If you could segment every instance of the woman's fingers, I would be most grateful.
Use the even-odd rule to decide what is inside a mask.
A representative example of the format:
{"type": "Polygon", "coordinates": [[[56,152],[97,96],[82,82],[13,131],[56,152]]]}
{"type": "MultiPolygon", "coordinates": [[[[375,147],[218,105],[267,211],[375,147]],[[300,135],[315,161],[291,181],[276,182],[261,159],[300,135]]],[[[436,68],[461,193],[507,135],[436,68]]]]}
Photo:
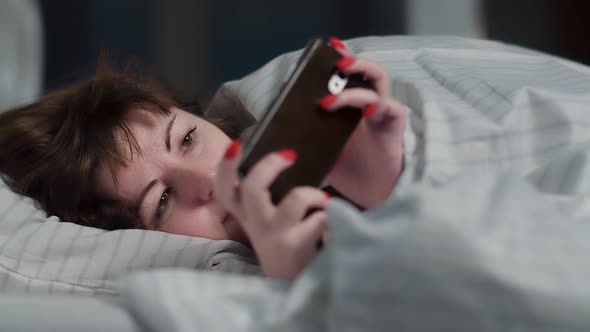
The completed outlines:
{"type": "Polygon", "coordinates": [[[336,65],[342,72],[348,75],[359,74],[372,82],[375,89],[380,96],[387,96],[390,92],[390,82],[388,73],[382,66],[370,60],[359,57],[352,57],[345,57],[339,60],[336,65]]]}
{"type": "Polygon", "coordinates": [[[336,111],[346,106],[350,106],[362,109],[363,115],[370,124],[380,126],[403,126],[405,110],[402,104],[391,98],[382,98],[375,92],[370,90],[359,88],[345,89],[340,95],[328,95],[322,98],[319,103],[322,108],[327,111],[336,111]]]}
{"type": "Polygon", "coordinates": [[[362,109],[365,109],[369,105],[378,103],[381,98],[375,91],[359,88],[352,88],[350,89],[346,89],[338,95],[328,95],[321,99],[319,103],[322,108],[327,111],[334,111],[346,106],[350,106],[362,109]]]}
{"type": "Polygon", "coordinates": [[[236,173],[241,155],[240,143],[236,140],[230,144],[219,166],[214,188],[216,197],[240,222],[248,236],[260,260],[263,270],[268,276],[286,279],[292,279],[301,271],[317,251],[316,244],[326,229],[326,216],[324,211],[316,212],[304,219],[306,211],[311,207],[323,207],[329,199],[328,195],[319,189],[308,187],[295,188],[276,206],[272,203],[268,188],[280,173],[295,162],[297,155],[294,150],[286,149],[267,155],[256,163],[240,182],[236,173]]]}
{"type": "Polygon", "coordinates": [[[214,188],[215,197],[231,212],[238,213],[239,209],[239,195],[237,195],[237,186],[239,182],[237,174],[237,169],[241,156],[241,144],[239,140],[234,140],[228,147],[224,156],[218,167],[214,188]]]}
{"type": "Polygon", "coordinates": [[[321,190],[313,187],[296,187],[288,192],[286,196],[281,201],[278,206],[276,217],[277,222],[300,222],[304,217],[306,212],[311,208],[324,208],[330,198],[328,194],[321,190]]]}
{"type": "Polygon", "coordinates": [[[330,37],[329,42],[338,53],[344,57],[339,60],[336,66],[343,72],[349,75],[356,74],[360,74],[373,83],[375,88],[379,95],[384,96],[388,95],[390,92],[390,83],[389,76],[384,67],[370,60],[359,57],[354,57],[354,55],[338,37],[330,37]]]}
{"type": "Polygon", "coordinates": [[[335,37],[330,37],[328,40],[333,49],[343,56],[352,56],[353,54],[339,38],[335,37]]]}
{"type": "Polygon", "coordinates": [[[327,229],[327,215],[325,211],[317,211],[304,220],[300,225],[292,230],[291,236],[293,236],[304,254],[311,254],[317,251],[317,246],[318,240],[320,240],[327,229]]]}
{"type": "Polygon", "coordinates": [[[270,153],[257,162],[243,179],[240,188],[240,194],[242,202],[242,207],[246,215],[258,217],[253,219],[268,220],[273,211],[273,207],[268,188],[281,172],[295,162],[297,155],[295,151],[290,149],[284,149],[274,153],[270,153]]]}
{"type": "Polygon", "coordinates": [[[405,119],[405,108],[401,103],[394,99],[390,98],[386,98],[380,103],[375,107],[374,111],[369,110],[369,113],[366,108],[364,115],[368,119],[369,123],[380,124],[391,124],[400,127],[399,130],[403,130],[405,119]]]}

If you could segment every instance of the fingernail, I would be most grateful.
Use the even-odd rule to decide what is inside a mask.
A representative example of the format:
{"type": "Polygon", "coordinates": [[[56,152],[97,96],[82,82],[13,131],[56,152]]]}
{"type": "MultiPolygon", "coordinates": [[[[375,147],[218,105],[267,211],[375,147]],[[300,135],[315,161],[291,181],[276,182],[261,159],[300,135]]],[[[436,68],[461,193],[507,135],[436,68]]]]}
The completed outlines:
{"type": "Polygon", "coordinates": [[[224,159],[228,160],[229,159],[233,159],[237,154],[241,146],[241,142],[237,139],[234,139],[227,149],[224,156],[224,159]]]}
{"type": "Polygon", "coordinates": [[[337,97],[338,96],[331,94],[329,94],[325,96],[319,101],[319,106],[323,109],[325,110],[326,109],[332,104],[333,104],[337,97]]]}
{"type": "Polygon", "coordinates": [[[283,149],[277,152],[285,159],[288,161],[293,161],[297,159],[297,153],[295,150],[291,149],[283,149]]]}
{"type": "Polygon", "coordinates": [[[329,38],[329,43],[333,46],[338,48],[345,49],[346,51],[347,47],[344,44],[339,38],[333,36],[329,38]]]}
{"type": "Polygon", "coordinates": [[[326,192],[324,192],[327,199],[331,199],[332,197],[332,195],[330,193],[326,192]]]}
{"type": "Polygon", "coordinates": [[[369,118],[374,114],[377,109],[378,105],[375,103],[367,105],[363,111],[363,115],[365,118],[369,118]]]}
{"type": "Polygon", "coordinates": [[[353,57],[344,57],[337,61],[336,66],[338,69],[343,70],[347,68],[352,65],[355,61],[355,58],[353,57]]]}

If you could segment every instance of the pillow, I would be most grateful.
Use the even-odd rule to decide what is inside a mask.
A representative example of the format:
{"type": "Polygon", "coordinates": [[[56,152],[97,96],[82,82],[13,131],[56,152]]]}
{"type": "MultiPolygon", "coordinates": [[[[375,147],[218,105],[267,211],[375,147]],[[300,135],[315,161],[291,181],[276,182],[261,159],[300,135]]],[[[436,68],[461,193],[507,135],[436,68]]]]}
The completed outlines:
{"type": "Polygon", "coordinates": [[[251,251],[239,243],[231,241],[218,241],[146,230],[127,230],[107,231],[66,222],[61,222],[55,217],[46,218],[43,211],[36,208],[31,200],[13,193],[4,183],[0,181],[0,291],[4,293],[36,293],[61,294],[65,293],[96,294],[111,294],[116,292],[116,281],[118,277],[131,271],[164,267],[184,267],[242,273],[259,273],[259,268],[251,251]]]}

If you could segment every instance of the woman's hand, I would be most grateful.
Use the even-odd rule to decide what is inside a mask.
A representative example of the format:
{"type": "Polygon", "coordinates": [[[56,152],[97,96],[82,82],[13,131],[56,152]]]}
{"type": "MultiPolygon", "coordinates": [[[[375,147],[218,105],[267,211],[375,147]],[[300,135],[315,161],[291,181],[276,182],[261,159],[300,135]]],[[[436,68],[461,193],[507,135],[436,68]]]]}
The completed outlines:
{"type": "Polygon", "coordinates": [[[231,144],[219,166],[214,190],[216,198],[239,222],[247,235],[258,257],[265,274],[270,277],[290,280],[296,276],[316,254],[317,250],[316,244],[326,229],[326,215],[324,211],[318,211],[305,218],[306,211],[312,207],[323,208],[329,199],[325,192],[312,187],[298,187],[291,190],[276,207],[272,202],[268,188],[281,171],[292,165],[297,157],[295,152],[288,149],[269,154],[255,164],[246,176],[240,181],[236,172],[241,156],[240,142],[236,140],[231,144]]]}
{"type": "Polygon", "coordinates": [[[374,85],[375,91],[361,88],[346,89],[338,95],[328,95],[320,100],[320,106],[327,111],[336,111],[346,106],[350,106],[362,109],[364,118],[356,129],[346,144],[335,165],[328,175],[328,181],[341,193],[356,203],[367,208],[383,202],[388,196],[402,173],[404,152],[403,145],[403,135],[405,124],[404,108],[402,104],[390,97],[390,81],[388,73],[379,65],[367,59],[353,57],[351,52],[347,50],[342,42],[336,38],[331,38],[330,42],[339,53],[344,56],[336,65],[345,74],[361,74],[374,85]]]}

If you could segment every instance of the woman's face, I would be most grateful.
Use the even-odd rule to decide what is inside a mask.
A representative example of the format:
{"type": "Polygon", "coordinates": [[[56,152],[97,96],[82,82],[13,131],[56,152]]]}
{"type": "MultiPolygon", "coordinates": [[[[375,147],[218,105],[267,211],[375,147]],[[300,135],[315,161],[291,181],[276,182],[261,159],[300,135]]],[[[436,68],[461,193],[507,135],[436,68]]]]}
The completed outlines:
{"type": "Polygon", "coordinates": [[[156,114],[140,109],[132,109],[124,119],[139,144],[141,155],[135,154],[127,166],[115,169],[115,181],[107,164],[99,166],[97,177],[99,192],[108,198],[121,201],[128,206],[136,207],[143,224],[147,228],[171,233],[215,239],[230,239],[246,243],[246,238],[237,221],[233,218],[225,219],[228,215],[223,207],[214,197],[213,188],[218,164],[222,159],[230,140],[221,130],[212,124],[196,116],[174,107],[168,116],[156,114]]]}

